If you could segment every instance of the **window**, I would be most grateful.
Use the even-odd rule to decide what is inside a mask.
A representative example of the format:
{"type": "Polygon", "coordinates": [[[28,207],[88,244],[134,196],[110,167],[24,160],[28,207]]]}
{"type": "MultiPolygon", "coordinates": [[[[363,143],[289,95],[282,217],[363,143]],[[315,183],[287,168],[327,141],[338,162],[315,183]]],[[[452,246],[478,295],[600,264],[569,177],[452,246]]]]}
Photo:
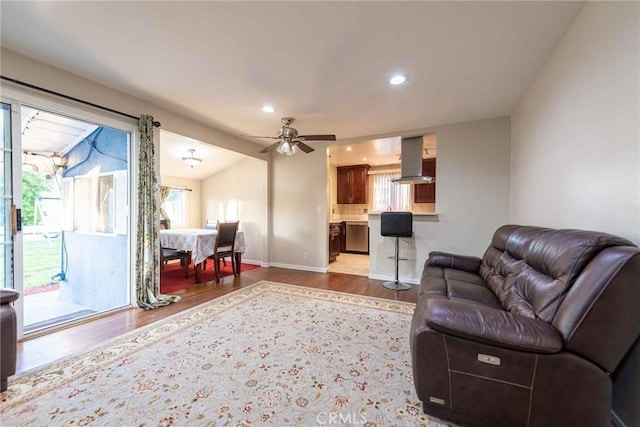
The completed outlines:
{"type": "Polygon", "coordinates": [[[410,185],[401,185],[393,183],[392,180],[400,178],[400,173],[385,173],[373,175],[373,211],[401,210],[406,211],[410,209],[410,185]]]}
{"type": "Polygon", "coordinates": [[[186,207],[186,203],[185,190],[179,189],[170,189],[169,194],[162,205],[171,222],[171,227],[184,227],[186,223],[185,217],[186,207]]]}
{"type": "Polygon", "coordinates": [[[63,213],[63,230],[90,233],[127,234],[127,206],[126,171],[117,171],[111,173],[95,175],[84,175],[73,177],[63,178],[62,189],[63,213]]]}

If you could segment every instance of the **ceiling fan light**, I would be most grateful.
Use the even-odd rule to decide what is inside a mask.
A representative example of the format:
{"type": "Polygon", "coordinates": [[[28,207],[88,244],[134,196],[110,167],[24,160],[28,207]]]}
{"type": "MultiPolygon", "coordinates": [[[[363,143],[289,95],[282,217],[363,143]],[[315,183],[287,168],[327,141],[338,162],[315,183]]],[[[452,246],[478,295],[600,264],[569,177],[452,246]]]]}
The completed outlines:
{"type": "Polygon", "coordinates": [[[289,156],[293,156],[297,153],[297,149],[296,144],[293,144],[287,141],[283,141],[280,145],[276,150],[279,153],[283,155],[289,156]]]}

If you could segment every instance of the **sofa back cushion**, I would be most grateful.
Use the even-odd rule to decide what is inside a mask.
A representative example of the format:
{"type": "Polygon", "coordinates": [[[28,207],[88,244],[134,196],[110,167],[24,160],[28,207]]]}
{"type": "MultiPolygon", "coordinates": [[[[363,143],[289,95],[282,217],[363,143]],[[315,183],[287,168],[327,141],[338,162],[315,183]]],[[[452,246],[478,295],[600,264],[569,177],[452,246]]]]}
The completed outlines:
{"type": "Polygon", "coordinates": [[[613,246],[634,246],[630,241],[605,233],[577,230],[559,230],[529,226],[505,225],[495,231],[491,244],[483,256],[480,273],[487,284],[497,296],[505,310],[521,315],[551,322],[563,297],[588,263],[603,249],[613,246]]]}

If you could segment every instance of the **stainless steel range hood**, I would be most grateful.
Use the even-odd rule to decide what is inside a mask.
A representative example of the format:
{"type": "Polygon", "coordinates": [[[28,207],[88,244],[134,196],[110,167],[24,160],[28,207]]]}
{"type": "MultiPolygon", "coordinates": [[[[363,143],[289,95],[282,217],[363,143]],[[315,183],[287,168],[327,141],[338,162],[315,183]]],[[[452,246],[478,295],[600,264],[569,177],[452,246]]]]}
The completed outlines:
{"type": "Polygon", "coordinates": [[[427,176],[422,176],[422,161],[423,143],[421,135],[420,137],[402,138],[401,141],[401,178],[391,181],[398,184],[404,184],[417,183],[415,184],[431,183],[435,183],[435,177],[427,176]]]}

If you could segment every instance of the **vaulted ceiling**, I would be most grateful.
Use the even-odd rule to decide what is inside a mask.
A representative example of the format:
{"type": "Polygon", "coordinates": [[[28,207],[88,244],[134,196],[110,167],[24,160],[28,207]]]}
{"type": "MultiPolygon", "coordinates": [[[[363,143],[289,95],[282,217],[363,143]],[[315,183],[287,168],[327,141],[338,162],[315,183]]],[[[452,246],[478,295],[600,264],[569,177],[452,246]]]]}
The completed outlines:
{"type": "MultiPolygon", "coordinates": [[[[294,116],[296,128],[303,134],[333,133],[341,140],[401,132],[440,124],[509,115],[543,66],[583,5],[579,2],[184,2],[22,2],[4,1],[0,4],[2,47],[145,99],[235,135],[275,135],[282,116],[294,116]],[[405,84],[392,87],[387,80],[397,71],[408,76],[405,84]],[[260,111],[264,103],[273,105],[276,111],[270,114],[260,111]]],[[[266,146],[270,140],[254,140],[266,146]]]]}

